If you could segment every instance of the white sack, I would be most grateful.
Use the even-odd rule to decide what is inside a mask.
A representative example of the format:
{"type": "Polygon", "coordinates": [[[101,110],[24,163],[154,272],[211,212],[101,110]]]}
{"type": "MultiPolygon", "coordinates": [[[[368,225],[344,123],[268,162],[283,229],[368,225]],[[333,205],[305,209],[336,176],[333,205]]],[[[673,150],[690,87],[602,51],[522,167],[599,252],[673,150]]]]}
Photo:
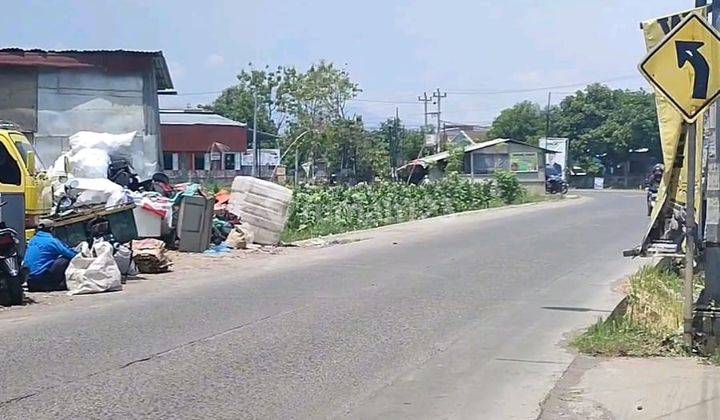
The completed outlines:
{"type": "MultiPolygon", "coordinates": [[[[92,132],[88,131],[81,131],[69,137],[69,143],[72,151],[75,152],[84,149],[95,149],[102,150],[109,154],[119,151],[124,148],[130,148],[137,131],[117,135],[113,134],[92,132]]],[[[130,154],[129,149],[126,153],[130,154]]]]}
{"type": "Polygon", "coordinates": [[[76,203],[77,206],[96,204],[107,204],[111,197],[117,197],[124,192],[123,187],[114,183],[106,178],[96,178],[92,179],[86,178],[74,178],[73,182],[77,184],[75,190],[79,192],[76,203]]]}
{"type": "Polygon", "coordinates": [[[107,174],[110,161],[110,156],[106,151],[99,149],[88,148],[86,149],[80,149],[69,154],[69,160],[72,173],[75,177],[82,178],[107,178],[107,174]]]}
{"type": "Polygon", "coordinates": [[[67,286],[68,290],[67,294],[72,295],[98,293],[118,290],[122,290],[121,278],[121,274],[117,264],[113,256],[113,248],[111,244],[107,242],[102,241],[94,243],[91,250],[85,242],[82,247],[82,251],[72,259],[65,273],[67,286]]]}

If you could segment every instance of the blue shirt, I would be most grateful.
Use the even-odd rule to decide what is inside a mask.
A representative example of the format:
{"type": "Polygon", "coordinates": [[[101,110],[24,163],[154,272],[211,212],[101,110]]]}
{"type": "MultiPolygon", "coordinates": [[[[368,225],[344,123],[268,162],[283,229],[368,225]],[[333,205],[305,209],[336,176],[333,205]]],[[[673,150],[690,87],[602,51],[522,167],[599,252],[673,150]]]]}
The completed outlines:
{"type": "Polygon", "coordinates": [[[64,257],[71,260],[77,253],[51,234],[46,232],[38,231],[28,244],[23,263],[29,270],[30,277],[38,277],[46,274],[56,259],[60,257],[64,257]]]}

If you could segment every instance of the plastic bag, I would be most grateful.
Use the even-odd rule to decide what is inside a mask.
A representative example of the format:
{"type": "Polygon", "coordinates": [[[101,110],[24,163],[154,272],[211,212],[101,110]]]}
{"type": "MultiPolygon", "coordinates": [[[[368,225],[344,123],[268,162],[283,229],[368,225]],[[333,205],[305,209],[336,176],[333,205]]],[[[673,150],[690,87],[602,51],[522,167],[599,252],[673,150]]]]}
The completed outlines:
{"type": "Polygon", "coordinates": [[[113,152],[120,151],[121,149],[130,147],[136,134],[136,131],[122,134],[114,134],[85,131],[80,131],[70,137],[69,142],[71,149],[75,153],[80,150],[85,149],[97,149],[102,150],[109,154],[113,154],[113,152]]]}
{"type": "Polygon", "coordinates": [[[80,192],[77,196],[76,205],[78,206],[94,204],[107,204],[111,197],[119,197],[124,191],[123,187],[114,183],[106,178],[97,178],[93,179],[85,178],[75,178],[73,181],[75,190],[80,192]]]}
{"type": "Polygon", "coordinates": [[[110,155],[104,150],[88,148],[75,151],[69,156],[69,161],[72,173],[75,177],[84,178],[107,178],[108,169],[110,162],[110,155]]]}
{"type": "Polygon", "coordinates": [[[103,241],[95,242],[91,249],[86,242],[81,245],[81,252],[72,259],[65,273],[67,286],[68,290],[67,294],[72,295],[98,293],[118,290],[122,290],[121,273],[119,268],[113,256],[113,247],[110,243],[103,241]]]}
{"type": "Polygon", "coordinates": [[[139,271],[135,263],[132,258],[132,251],[129,247],[122,245],[118,245],[115,250],[114,257],[116,264],[117,264],[121,274],[124,276],[135,276],[139,274],[139,271]]]}

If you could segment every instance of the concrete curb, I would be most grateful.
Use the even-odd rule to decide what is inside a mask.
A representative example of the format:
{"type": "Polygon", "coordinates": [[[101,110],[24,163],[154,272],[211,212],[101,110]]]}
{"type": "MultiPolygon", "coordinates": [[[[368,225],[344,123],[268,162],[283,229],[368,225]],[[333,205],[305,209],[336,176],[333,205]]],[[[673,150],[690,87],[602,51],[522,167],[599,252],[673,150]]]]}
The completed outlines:
{"type": "Polygon", "coordinates": [[[342,233],[323,236],[292,242],[285,245],[297,246],[301,247],[306,246],[318,246],[348,238],[348,237],[387,230],[411,224],[430,223],[441,220],[472,216],[474,215],[500,212],[515,209],[537,206],[544,206],[555,205],[562,202],[566,199],[577,201],[581,201],[589,198],[574,195],[573,197],[567,196],[560,199],[552,199],[543,201],[505,206],[455,213],[428,218],[408,221],[373,228],[350,231],[342,233]]]}

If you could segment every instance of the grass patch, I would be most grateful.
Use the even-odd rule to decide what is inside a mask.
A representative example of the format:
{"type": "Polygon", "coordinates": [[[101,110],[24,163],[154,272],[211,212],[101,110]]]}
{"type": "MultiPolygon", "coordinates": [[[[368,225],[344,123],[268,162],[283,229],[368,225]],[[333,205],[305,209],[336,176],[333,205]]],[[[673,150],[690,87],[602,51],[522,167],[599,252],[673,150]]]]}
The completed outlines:
{"type": "Polygon", "coordinates": [[[686,353],[681,344],[682,314],[682,277],[672,268],[645,267],[630,277],[626,312],[612,319],[601,320],[571,342],[581,353],[593,355],[616,356],[645,356],[672,355],[686,353]]]}
{"type": "Polygon", "coordinates": [[[660,355],[665,347],[663,344],[665,337],[624,319],[618,320],[600,320],[592,326],[586,332],[575,339],[572,343],[580,352],[595,356],[601,355],[606,356],[628,356],[639,357],[660,355]]]}

